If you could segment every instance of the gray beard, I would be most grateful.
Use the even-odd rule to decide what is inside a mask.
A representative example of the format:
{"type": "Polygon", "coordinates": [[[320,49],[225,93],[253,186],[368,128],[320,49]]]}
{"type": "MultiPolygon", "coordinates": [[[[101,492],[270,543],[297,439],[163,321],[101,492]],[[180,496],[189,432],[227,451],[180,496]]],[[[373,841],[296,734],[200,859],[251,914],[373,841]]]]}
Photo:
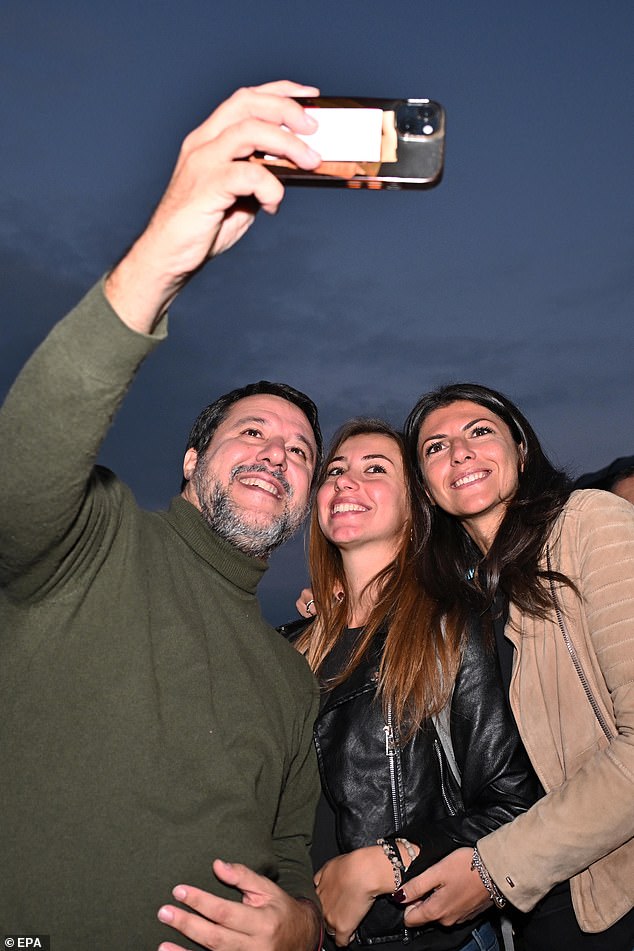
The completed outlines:
{"type": "Polygon", "coordinates": [[[274,475],[287,492],[287,498],[284,510],[278,517],[272,516],[267,524],[258,524],[254,515],[250,521],[231,500],[226,489],[197,463],[191,480],[197,493],[201,514],[211,529],[238,550],[248,555],[266,559],[273,551],[296,533],[306,517],[308,505],[294,512],[289,506],[294,491],[283,475],[272,473],[264,465],[236,466],[231,472],[231,481],[241,472],[266,472],[274,475]]]}

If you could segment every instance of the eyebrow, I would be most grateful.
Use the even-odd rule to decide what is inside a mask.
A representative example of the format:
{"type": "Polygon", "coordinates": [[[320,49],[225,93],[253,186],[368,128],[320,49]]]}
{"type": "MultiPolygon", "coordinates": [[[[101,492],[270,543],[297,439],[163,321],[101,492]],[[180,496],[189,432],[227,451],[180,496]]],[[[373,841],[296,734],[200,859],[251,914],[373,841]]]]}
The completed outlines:
{"type": "MultiPolygon", "coordinates": [[[[380,453],[371,453],[373,454],[368,454],[361,457],[361,461],[366,461],[379,458],[385,460],[393,465],[394,463],[392,459],[384,454],[380,453]]],[[[333,457],[330,461],[330,464],[340,461],[347,461],[348,457],[342,455],[333,457]]]]}
{"type": "MultiPolygon", "coordinates": [[[[238,428],[245,425],[256,423],[263,426],[270,425],[270,421],[263,417],[251,416],[247,416],[235,420],[234,427],[238,428]]],[[[310,461],[314,463],[315,457],[315,450],[310,441],[302,432],[293,434],[295,439],[305,445],[308,450],[310,457],[310,461]]]]}
{"type": "MultiPolygon", "coordinates": [[[[484,416],[480,416],[469,422],[464,425],[461,429],[462,432],[470,428],[479,422],[484,422],[482,421],[490,422],[489,418],[484,416]]],[[[446,436],[446,433],[439,433],[437,434],[428,436],[422,441],[421,445],[425,445],[429,441],[447,437],[446,436]]]]}

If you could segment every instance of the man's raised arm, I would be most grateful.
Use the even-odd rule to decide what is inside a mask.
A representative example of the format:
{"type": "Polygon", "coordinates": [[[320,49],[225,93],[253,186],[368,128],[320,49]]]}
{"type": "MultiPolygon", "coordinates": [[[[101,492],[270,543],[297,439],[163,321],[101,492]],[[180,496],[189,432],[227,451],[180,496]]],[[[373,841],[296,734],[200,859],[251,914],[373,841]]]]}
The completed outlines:
{"type": "Polygon", "coordinates": [[[315,88],[282,81],[237,91],[185,139],[169,185],[146,229],[106,279],[104,286],[94,288],[72,313],[59,323],[23,369],[0,412],[0,583],[9,585],[16,579],[22,596],[43,585],[66,561],[69,550],[79,558],[82,541],[98,546],[98,540],[81,515],[94,462],[112,420],[140,363],[164,335],[156,326],[177,293],[210,258],[232,246],[250,226],[259,207],[274,214],[283,198],[283,186],[265,167],[243,160],[255,151],[275,152],[308,169],[320,160],[293,132],[311,132],[315,124],[291,96],[315,94],[315,88]]]}
{"type": "Polygon", "coordinates": [[[252,224],[257,208],[275,214],[283,197],[284,188],[273,174],[259,164],[242,161],[257,150],[285,157],[304,169],[315,168],[319,163],[320,157],[293,133],[312,133],[317,124],[292,97],[316,95],[318,90],[286,81],[280,81],[256,87],[239,90],[217,108],[208,119],[185,139],[171,181],[147,228],[106,281],[106,296],[123,321],[135,330],[149,333],[179,291],[207,260],[232,246],[252,224]]]}

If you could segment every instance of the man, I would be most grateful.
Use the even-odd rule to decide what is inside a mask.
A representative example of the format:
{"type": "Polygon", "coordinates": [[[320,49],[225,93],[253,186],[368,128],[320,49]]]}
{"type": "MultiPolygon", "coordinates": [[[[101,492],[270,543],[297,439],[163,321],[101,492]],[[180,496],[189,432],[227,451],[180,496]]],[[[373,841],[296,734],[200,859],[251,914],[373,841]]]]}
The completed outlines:
{"type": "Polygon", "coordinates": [[[255,151],[273,152],[309,169],[320,160],[294,133],[311,133],[315,125],[290,96],[315,95],[316,89],[283,82],[237,92],[185,140],[170,183],[148,227],[112,272],[57,326],[25,367],[9,395],[0,416],[0,541],[2,709],[0,713],[0,851],[4,873],[0,896],[0,932],[50,935],[52,951],[150,948],[168,934],[155,916],[176,881],[213,891],[204,939],[230,951],[313,951],[319,940],[319,917],[310,899],[313,894],[308,849],[317,784],[311,741],[317,690],[304,662],[261,618],[255,594],[268,554],[297,528],[304,515],[322,443],[313,402],[290,387],[262,382],[228,394],[206,409],[194,425],[183,465],[183,492],[165,513],[144,513],[113,473],[94,464],[103,437],[139,364],[165,335],[164,313],[180,289],[206,261],[232,245],[252,223],[257,206],[273,214],[283,197],[282,185],[263,167],[242,160],[255,151]]]}
{"type": "Polygon", "coordinates": [[[585,474],[577,478],[575,482],[575,488],[582,489],[594,488],[611,492],[634,504],[634,456],[618,457],[607,466],[599,471],[585,474]]]}

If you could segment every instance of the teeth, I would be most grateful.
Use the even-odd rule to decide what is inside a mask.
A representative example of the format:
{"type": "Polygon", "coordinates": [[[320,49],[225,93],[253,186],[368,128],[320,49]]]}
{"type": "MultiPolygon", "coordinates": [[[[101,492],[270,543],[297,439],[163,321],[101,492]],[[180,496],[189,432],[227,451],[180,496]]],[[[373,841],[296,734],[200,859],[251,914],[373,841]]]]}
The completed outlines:
{"type": "Polygon", "coordinates": [[[332,514],[347,512],[363,512],[368,510],[365,507],[355,503],[337,503],[332,506],[332,514]]]}
{"type": "Polygon", "coordinates": [[[489,473],[481,471],[482,472],[473,473],[461,478],[457,480],[453,483],[453,487],[456,488],[463,486],[485,478],[489,473]]]}
{"type": "Polygon", "coordinates": [[[240,479],[243,484],[251,485],[262,489],[277,497],[278,493],[277,487],[269,482],[255,477],[251,476],[240,479]]]}

